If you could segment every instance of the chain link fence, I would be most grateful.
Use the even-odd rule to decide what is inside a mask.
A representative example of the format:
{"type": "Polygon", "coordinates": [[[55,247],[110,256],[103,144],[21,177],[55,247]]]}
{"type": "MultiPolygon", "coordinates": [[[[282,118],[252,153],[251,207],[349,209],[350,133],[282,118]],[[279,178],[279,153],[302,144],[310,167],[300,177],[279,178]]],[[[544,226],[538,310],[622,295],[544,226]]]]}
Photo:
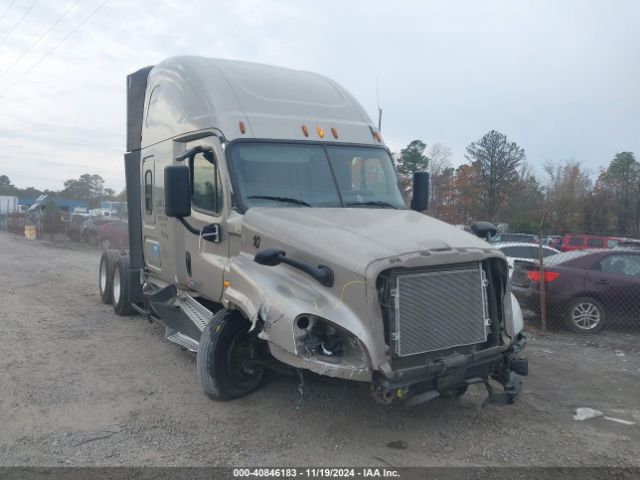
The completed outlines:
{"type": "Polygon", "coordinates": [[[26,229],[34,228],[36,238],[42,238],[56,236],[69,239],[74,242],[82,242],[107,248],[115,248],[121,250],[128,248],[128,223],[126,218],[114,217],[98,217],[94,218],[86,216],[74,215],[60,211],[50,212],[24,212],[8,214],[4,217],[4,222],[0,222],[2,229],[17,235],[26,235],[26,229]]]}
{"type": "Polygon", "coordinates": [[[640,334],[640,249],[622,248],[571,251],[540,258],[543,261],[515,262],[511,279],[512,291],[520,303],[528,328],[545,331],[565,331],[581,334],[602,334],[606,331],[611,331],[640,334]]]}

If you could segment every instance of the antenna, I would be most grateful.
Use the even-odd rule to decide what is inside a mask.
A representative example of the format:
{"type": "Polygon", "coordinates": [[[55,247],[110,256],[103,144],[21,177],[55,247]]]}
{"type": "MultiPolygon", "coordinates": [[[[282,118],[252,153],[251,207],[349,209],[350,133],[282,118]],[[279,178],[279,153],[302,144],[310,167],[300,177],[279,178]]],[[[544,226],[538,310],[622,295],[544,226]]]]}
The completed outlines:
{"type": "Polygon", "coordinates": [[[378,81],[378,77],[376,77],[376,95],[377,99],[378,115],[378,131],[382,132],[381,131],[382,113],[382,109],[380,103],[379,88],[378,81]]]}

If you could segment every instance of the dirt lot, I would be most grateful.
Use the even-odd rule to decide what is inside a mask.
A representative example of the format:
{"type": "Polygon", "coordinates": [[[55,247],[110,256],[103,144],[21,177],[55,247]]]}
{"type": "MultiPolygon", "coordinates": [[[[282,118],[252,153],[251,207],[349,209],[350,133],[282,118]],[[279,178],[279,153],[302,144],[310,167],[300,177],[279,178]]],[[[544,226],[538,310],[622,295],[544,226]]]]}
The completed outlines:
{"type": "Polygon", "coordinates": [[[101,303],[97,291],[98,250],[65,242],[30,241],[0,232],[0,465],[222,465],[226,466],[313,465],[409,466],[438,465],[640,465],[640,336],[608,332],[595,337],[575,337],[557,333],[546,338],[532,333],[527,351],[531,370],[521,399],[514,406],[481,408],[485,388],[474,385],[462,399],[437,399],[430,404],[412,408],[386,407],[375,404],[366,389],[358,385],[308,379],[301,391],[296,378],[281,377],[245,399],[216,404],[201,393],[195,374],[195,358],[163,339],[163,329],[137,316],[122,319],[101,303]],[[609,416],[635,422],[628,426],[601,418],[577,422],[572,417],[577,407],[594,407],[609,416]]]}

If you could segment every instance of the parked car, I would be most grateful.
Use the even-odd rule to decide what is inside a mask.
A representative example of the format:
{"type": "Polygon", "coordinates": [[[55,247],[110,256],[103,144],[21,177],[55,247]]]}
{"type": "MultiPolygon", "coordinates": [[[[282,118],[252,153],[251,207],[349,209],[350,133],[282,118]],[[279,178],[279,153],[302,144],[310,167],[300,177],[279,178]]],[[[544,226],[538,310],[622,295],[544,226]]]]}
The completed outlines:
{"type": "Polygon", "coordinates": [[[88,219],[89,218],[88,214],[77,213],[73,213],[67,225],[67,234],[72,241],[78,242],[82,240],[83,226],[88,219]]]}
{"type": "Polygon", "coordinates": [[[119,222],[118,218],[114,216],[97,216],[95,217],[91,217],[81,225],[80,230],[81,239],[86,242],[92,245],[98,245],[100,242],[100,227],[109,223],[119,222]]]}
{"type": "Polygon", "coordinates": [[[543,244],[552,248],[559,250],[561,246],[563,237],[562,235],[547,235],[543,240],[543,244]]]}
{"type": "MultiPolygon", "coordinates": [[[[537,265],[539,262],[539,250],[540,246],[536,243],[525,243],[514,242],[510,243],[497,243],[493,245],[502,251],[507,258],[510,276],[512,275],[515,265],[525,263],[531,265],[537,265]]],[[[560,253],[559,250],[546,246],[542,246],[543,252],[543,257],[546,257],[560,253]]]]}
{"type": "Polygon", "coordinates": [[[538,243],[538,238],[536,235],[523,233],[500,233],[490,239],[491,243],[517,242],[526,243],[538,243]]]}
{"type": "Polygon", "coordinates": [[[99,227],[99,238],[102,243],[107,249],[111,248],[120,250],[121,251],[129,247],[128,231],[128,221],[125,220],[107,223],[99,227]]]}
{"type": "Polygon", "coordinates": [[[568,251],[583,250],[598,248],[613,248],[621,239],[617,237],[612,237],[582,234],[568,234],[563,237],[560,250],[564,252],[568,251]]]}
{"type": "Polygon", "coordinates": [[[627,248],[640,249],[640,240],[636,239],[622,239],[618,241],[617,241],[613,248],[619,249],[620,248],[627,248]]]}
{"type": "MultiPolygon", "coordinates": [[[[544,274],[547,314],[561,318],[570,330],[580,333],[595,333],[601,330],[605,324],[637,322],[637,313],[640,309],[640,251],[632,249],[602,249],[560,253],[549,258],[545,262],[544,274]]],[[[535,312],[539,311],[541,273],[538,266],[518,266],[512,277],[512,291],[524,308],[535,312]]]]}

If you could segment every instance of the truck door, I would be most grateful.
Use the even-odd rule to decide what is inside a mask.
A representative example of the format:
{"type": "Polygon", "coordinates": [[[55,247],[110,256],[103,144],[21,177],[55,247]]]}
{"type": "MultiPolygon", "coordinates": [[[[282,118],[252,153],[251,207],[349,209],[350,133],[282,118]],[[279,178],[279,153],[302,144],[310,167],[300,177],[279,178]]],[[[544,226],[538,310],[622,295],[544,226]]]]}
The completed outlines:
{"type": "Polygon", "coordinates": [[[159,240],[156,226],[157,200],[158,193],[155,166],[155,160],[153,155],[149,155],[143,158],[141,170],[142,188],[141,194],[143,227],[143,253],[146,261],[146,265],[150,270],[158,273],[162,271],[162,266],[159,240]]]}
{"type": "Polygon", "coordinates": [[[222,151],[216,137],[207,137],[187,144],[185,148],[190,149],[200,146],[210,147],[209,151],[197,153],[185,161],[189,162],[191,182],[191,215],[185,220],[199,233],[195,234],[184,228],[185,241],[184,264],[187,276],[187,285],[212,301],[219,301],[223,291],[223,276],[229,253],[228,235],[225,229],[225,220],[229,212],[228,196],[224,186],[224,173],[220,166],[220,156],[222,151]]]}

